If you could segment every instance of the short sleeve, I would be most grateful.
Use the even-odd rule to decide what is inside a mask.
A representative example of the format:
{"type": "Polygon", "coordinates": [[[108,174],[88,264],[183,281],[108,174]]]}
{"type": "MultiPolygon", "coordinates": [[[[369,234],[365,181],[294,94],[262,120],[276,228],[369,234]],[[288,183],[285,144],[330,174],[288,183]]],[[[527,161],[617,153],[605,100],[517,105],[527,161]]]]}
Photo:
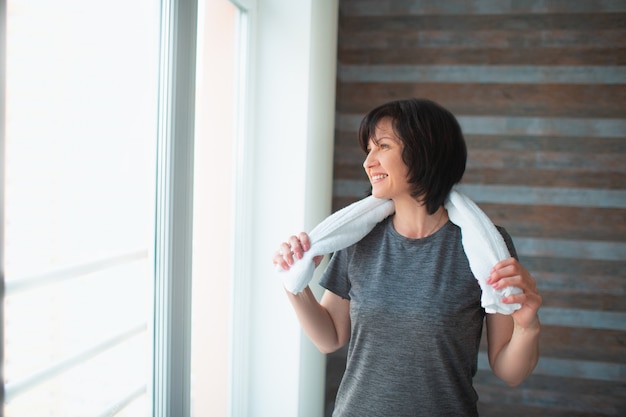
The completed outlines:
{"type": "Polygon", "coordinates": [[[503,238],[511,256],[518,260],[519,260],[514,244],[511,237],[504,227],[496,226],[497,230],[499,231],[503,238]]]}
{"type": "Polygon", "coordinates": [[[329,263],[319,282],[320,286],[345,299],[350,300],[350,295],[349,295],[351,287],[348,271],[348,262],[349,256],[347,248],[333,254],[329,263]]]}

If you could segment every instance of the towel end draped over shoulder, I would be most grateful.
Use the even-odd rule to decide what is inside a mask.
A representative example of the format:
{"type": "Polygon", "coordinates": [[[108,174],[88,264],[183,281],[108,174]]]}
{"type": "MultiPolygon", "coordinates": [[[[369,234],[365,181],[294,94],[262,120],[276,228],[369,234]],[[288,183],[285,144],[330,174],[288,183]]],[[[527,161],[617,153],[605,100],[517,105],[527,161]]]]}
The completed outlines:
{"type": "Polygon", "coordinates": [[[520,289],[516,287],[507,287],[497,290],[486,282],[492,268],[495,264],[510,257],[509,251],[501,234],[485,213],[467,196],[453,189],[445,203],[450,220],[460,227],[463,247],[473,274],[478,281],[482,291],[481,304],[487,313],[511,314],[522,306],[518,304],[506,304],[501,301],[503,297],[521,293],[520,289]]]}
{"type": "Polygon", "coordinates": [[[367,235],[374,227],[378,223],[395,212],[393,201],[385,199],[379,199],[372,196],[368,196],[332,214],[316,226],[309,234],[311,245],[310,249],[303,254],[303,258],[295,262],[288,271],[280,269],[283,280],[283,284],[287,290],[295,294],[304,290],[312,278],[315,267],[313,258],[320,255],[325,255],[349,246],[357,242],[367,235]]]}
{"type": "MultiPolygon", "coordinates": [[[[497,262],[509,258],[510,254],[500,233],[490,220],[470,198],[453,189],[445,203],[450,220],[461,228],[463,246],[469,262],[472,272],[478,281],[482,290],[481,303],[487,313],[511,314],[522,306],[518,304],[506,304],[501,301],[503,297],[521,292],[520,288],[512,287],[496,290],[486,283],[491,269],[497,262]]],[[[378,223],[395,212],[393,201],[369,196],[332,214],[315,227],[309,234],[311,245],[310,250],[287,271],[281,270],[283,284],[287,290],[295,294],[304,290],[312,278],[315,267],[313,258],[340,250],[357,242],[367,235],[378,223]]]]}

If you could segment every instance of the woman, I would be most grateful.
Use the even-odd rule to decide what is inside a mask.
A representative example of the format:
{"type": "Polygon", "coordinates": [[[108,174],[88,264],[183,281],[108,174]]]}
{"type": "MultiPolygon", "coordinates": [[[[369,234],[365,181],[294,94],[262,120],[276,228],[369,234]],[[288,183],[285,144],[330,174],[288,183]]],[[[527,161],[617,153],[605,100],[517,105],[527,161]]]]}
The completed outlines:
{"type": "MultiPolygon", "coordinates": [[[[537,362],[540,325],[537,312],[542,302],[533,277],[514,257],[495,264],[487,281],[496,289],[512,286],[520,288],[522,293],[504,298],[503,303],[518,303],[522,306],[511,315],[486,314],[480,303],[481,291],[470,269],[461,241],[461,229],[449,221],[444,202],[453,186],[461,180],[466,164],[466,146],[459,124],[451,113],[432,101],[413,99],[387,103],[372,110],[364,117],[359,130],[360,144],[366,155],[363,165],[371,183],[373,196],[393,200],[396,213],[381,222],[361,241],[334,254],[319,283],[326,289],[319,303],[308,286],[302,293],[288,295],[305,333],[323,353],[333,352],[349,342],[346,370],[338,392],[333,417],[400,416],[477,416],[477,396],[472,386],[483,323],[486,315],[489,362],[494,373],[511,387],[520,384],[533,370],[537,362]]],[[[310,248],[308,234],[300,233],[282,244],[272,262],[286,270],[310,248]]],[[[499,227],[513,257],[515,253],[509,234],[499,227]]]]}

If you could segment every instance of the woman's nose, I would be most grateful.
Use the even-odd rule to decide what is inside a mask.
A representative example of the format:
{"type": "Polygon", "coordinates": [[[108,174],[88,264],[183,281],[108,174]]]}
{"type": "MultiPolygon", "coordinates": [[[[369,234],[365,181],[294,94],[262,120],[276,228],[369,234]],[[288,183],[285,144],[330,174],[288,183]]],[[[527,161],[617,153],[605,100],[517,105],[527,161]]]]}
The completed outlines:
{"type": "Polygon", "coordinates": [[[363,163],[363,167],[366,169],[368,168],[369,164],[369,154],[367,155],[363,163]]]}
{"type": "Polygon", "coordinates": [[[373,152],[369,152],[366,157],[363,163],[363,167],[366,169],[375,165],[375,161],[376,161],[375,157],[373,154],[373,152]]]}

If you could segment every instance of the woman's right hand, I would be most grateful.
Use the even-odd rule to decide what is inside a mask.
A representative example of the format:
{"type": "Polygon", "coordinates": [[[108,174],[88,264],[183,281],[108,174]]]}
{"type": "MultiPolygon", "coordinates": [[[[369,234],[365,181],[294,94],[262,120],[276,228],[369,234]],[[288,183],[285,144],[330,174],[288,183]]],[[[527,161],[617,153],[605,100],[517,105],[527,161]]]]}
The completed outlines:
{"type": "MultiPolygon", "coordinates": [[[[293,235],[285,242],[281,243],[278,250],[273,257],[273,264],[285,270],[289,270],[292,265],[298,260],[303,258],[304,252],[309,250],[311,245],[308,233],[302,232],[298,236],[293,235]]],[[[318,266],[324,255],[320,255],[313,258],[316,267],[318,266]]]]}

